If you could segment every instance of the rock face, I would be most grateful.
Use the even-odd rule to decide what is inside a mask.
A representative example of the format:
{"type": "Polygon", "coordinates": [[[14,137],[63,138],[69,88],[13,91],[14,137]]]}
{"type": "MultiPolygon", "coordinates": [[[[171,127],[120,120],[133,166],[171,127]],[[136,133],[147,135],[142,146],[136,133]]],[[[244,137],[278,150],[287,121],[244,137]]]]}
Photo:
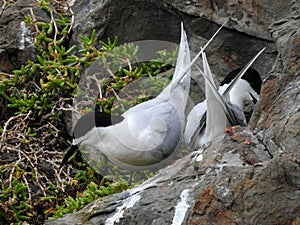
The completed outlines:
{"type": "Polygon", "coordinates": [[[257,122],[253,124],[255,131],[259,133],[263,141],[273,154],[279,150],[285,152],[289,152],[299,159],[299,152],[300,146],[299,142],[300,112],[300,97],[299,95],[300,73],[299,67],[300,63],[300,53],[299,49],[300,45],[300,17],[299,19],[300,6],[299,1],[295,1],[291,7],[290,14],[286,17],[272,24],[270,28],[270,32],[276,43],[279,52],[275,64],[266,81],[262,92],[263,98],[259,105],[258,110],[259,114],[256,118],[257,122]]]}
{"type": "MultiPolygon", "coordinates": [[[[24,22],[24,16],[30,16],[30,8],[33,9],[37,19],[40,21],[48,21],[50,19],[46,13],[36,7],[35,8],[36,1],[32,0],[25,0],[23,1],[18,1],[14,4],[8,4],[3,11],[0,18],[0,71],[7,73],[11,73],[13,70],[18,68],[22,65],[26,64],[28,60],[34,60],[36,57],[36,51],[32,43],[33,43],[34,33],[28,28],[24,22]]],[[[4,5],[3,0],[0,5],[4,5]]]]}
{"type": "Polygon", "coordinates": [[[232,16],[231,27],[241,32],[263,39],[272,40],[268,28],[272,23],[281,19],[288,15],[289,10],[292,0],[279,0],[275,2],[268,0],[257,1],[255,0],[226,0],[222,1],[218,0],[179,0],[171,1],[167,1],[178,9],[188,14],[204,18],[217,23],[220,23],[230,15],[232,16]]]}
{"type": "MultiPolygon", "coordinates": [[[[112,38],[116,35],[120,38],[120,43],[144,40],[156,40],[172,42],[178,44],[180,31],[180,22],[183,21],[188,34],[192,55],[195,55],[199,50],[199,46],[203,46],[219,27],[232,13],[225,8],[215,9],[215,16],[212,17],[204,13],[212,13],[205,10],[206,5],[214,4],[206,1],[199,1],[198,6],[194,7],[190,1],[181,1],[131,0],[129,5],[127,1],[112,1],[82,0],[73,6],[73,10],[75,14],[75,22],[73,34],[71,38],[71,44],[81,45],[79,35],[89,36],[92,30],[96,29],[98,37],[103,40],[109,37],[112,38]],[[204,10],[200,14],[199,10],[204,10]]],[[[272,10],[266,19],[267,23],[257,22],[252,19],[253,15],[246,18],[253,22],[246,27],[256,30],[251,33],[243,33],[238,31],[244,31],[246,26],[242,23],[237,23],[236,19],[230,19],[226,26],[207,49],[207,56],[212,69],[212,72],[216,74],[216,80],[221,81],[229,71],[248,62],[259,50],[266,46],[267,48],[264,53],[254,65],[254,66],[261,74],[264,79],[272,67],[277,55],[276,46],[267,31],[268,26],[276,19],[272,10]],[[266,33],[265,38],[262,38],[262,31],[257,27],[263,27],[266,33]]],[[[196,69],[193,74],[193,83],[191,93],[192,100],[196,103],[203,99],[203,79],[196,69]]],[[[235,8],[231,3],[228,3],[232,8],[239,12],[239,8],[235,8]]],[[[262,15],[258,14],[255,18],[258,19],[262,15]]],[[[282,14],[282,8],[277,10],[282,14]]],[[[263,10],[259,12],[263,15],[263,10]]],[[[276,6],[270,3],[269,5],[276,6]]]]}
{"type": "MultiPolygon", "coordinates": [[[[154,177],[134,189],[97,200],[83,209],[56,220],[46,221],[46,225],[79,224],[221,224],[262,224],[269,225],[280,224],[295,225],[300,224],[300,103],[300,78],[299,74],[300,56],[300,0],[279,1],[201,0],[138,0],[124,1],[110,0],[78,0],[73,7],[75,14],[75,24],[70,43],[80,45],[79,35],[89,35],[93,29],[97,29],[99,40],[116,35],[121,38],[120,43],[141,40],[161,40],[178,43],[179,37],[180,21],[184,21],[189,37],[193,55],[199,48],[225,20],[230,14],[232,18],[218,37],[207,50],[208,60],[219,81],[233,68],[244,64],[264,46],[268,46],[265,52],[253,66],[258,69],[264,79],[261,98],[251,119],[249,128],[236,127],[235,131],[217,139],[199,155],[192,156],[192,153],[163,169],[154,177]]],[[[23,0],[9,6],[0,19],[0,69],[4,72],[11,72],[34,54],[34,50],[30,44],[30,31],[23,31],[21,23],[24,14],[35,1],[23,0]],[[24,43],[10,37],[19,36],[20,32],[26,33],[24,43]]],[[[192,73],[194,77],[192,95],[193,102],[202,101],[202,81],[196,73],[192,73]]]]}

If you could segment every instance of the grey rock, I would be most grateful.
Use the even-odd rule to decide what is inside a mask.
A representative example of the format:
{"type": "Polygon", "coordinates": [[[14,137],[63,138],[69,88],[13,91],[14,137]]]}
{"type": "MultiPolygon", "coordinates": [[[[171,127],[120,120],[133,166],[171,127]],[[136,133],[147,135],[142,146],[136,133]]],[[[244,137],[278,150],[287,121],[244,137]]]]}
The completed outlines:
{"type": "Polygon", "coordinates": [[[14,4],[8,4],[0,17],[0,51],[2,56],[3,54],[7,56],[4,62],[2,59],[0,62],[0,68],[3,72],[10,73],[12,72],[12,70],[20,68],[20,66],[26,64],[28,60],[34,61],[36,57],[37,52],[33,44],[34,37],[34,33],[30,29],[24,22],[25,16],[30,16],[30,8],[33,8],[36,18],[40,21],[50,21],[50,17],[43,11],[39,9],[35,6],[36,1],[32,0],[19,0],[14,4]]]}
{"type": "Polygon", "coordinates": [[[300,36],[300,19],[299,15],[300,11],[300,1],[294,1],[291,7],[290,14],[285,18],[275,23],[270,27],[270,31],[278,47],[279,54],[272,70],[262,89],[262,100],[258,106],[257,113],[253,127],[255,126],[255,132],[263,132],[262,140],[266,146],[269,146],[274,155],[279,151],[283,151],[289,154],[295,154],[295,157],[299,157],[300,141],[299,137],[300,127],[300,114],[299,95],[300,91],[299,86],[300,82],[299,65],[299,60],[300,54],[299,50],[300,36]]]}
{"type": "Polygon", "coordinates": [[[260,38],[272,40],[267,28],[273,23],[285,17],[289,12],[289,10],[292,0],[287,1],[283,0],[276,1],[264,0],[258,2],[250,0],[250,1],[212,0],[202,1],[196,0],[192,1],[180,0],[167,0],[167,2],[181,11],[194,16],[204,18],[219,24],[222,24],[228,16],[231,16],[230,27],[241,32],[260,38]]]}
{"type": "Polygon", "coordinates": [[[156,40],[161,40],[172,41],[176,43],[179,38],[180,25],[180,17],[175,10],[174,10],[163,1],[148,0],[144,1],[133,0],[129,2],[125,1],[109,1],[105,0],[101,1],[93,0],[85,0],[83,1],[77,1],[78,5],[74,4],[75,19],[76,23],[74,27],[74,33],[73,37],[74,43],[77,43],[79,35],[89,35],[93,29],[96,29],[98,36],[105,40],[108,36],[112,38],[116,35],[116,36],[120,37],[120,43],[129,42],[140,40],[147,40],[151,39],[156,40]]]}

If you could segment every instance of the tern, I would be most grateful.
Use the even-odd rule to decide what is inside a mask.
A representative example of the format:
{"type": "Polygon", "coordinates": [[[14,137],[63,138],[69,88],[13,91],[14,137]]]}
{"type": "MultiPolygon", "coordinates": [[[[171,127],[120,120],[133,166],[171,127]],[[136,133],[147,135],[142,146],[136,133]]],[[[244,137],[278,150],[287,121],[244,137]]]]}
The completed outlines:
{"type": "Polygon", "coordinates": [[[190,57],[190,52],[186,33],[181,22],[181,36],[177,60],[173,77],[169,84],[158,96],[151,100],[139,104],[129,109],[120,116],[111,116],[102,112],[91,112],[83,115],[78,121],[74,128],[73,142],[71,147],[62,160],[61,166],[63,166],[74,152],[78,146],[91,146],[95,148],[105,155],[110,161],[124,169],[137,170],[142,169],[156,165],[166,159],[180,146],[185,126],[186,118],[185,112],[189,94],[191,75],[191,68],[203,51],[225,24],[228,20],[223,24],[194,58],[191,62],[190,57]]]}
{"type": "Polygon", "coordinates": [[[253,63],[264,50],[264,48],[244,66],[234,70],[228,74],[222,82],[217,91],[215,83],[213,80],[210,68],[206,58],[206,54],[202,50],[202,55],[203,71],[197,67],[205,80],[205,95],[206,99],[202,102],[193,107],[187,118],[186,129],[185,127],[184,138],[186,148],[192,151],[197,150],[206,144],[210,143],[214,138],[223,133],[226,127],[237,125],[246,126],[247,124],[243,109],[247,101],[251,101],[255,104],[259,100],[259,96],[262,83],[261,77],[255,69],[250,67],[253,63]]]}

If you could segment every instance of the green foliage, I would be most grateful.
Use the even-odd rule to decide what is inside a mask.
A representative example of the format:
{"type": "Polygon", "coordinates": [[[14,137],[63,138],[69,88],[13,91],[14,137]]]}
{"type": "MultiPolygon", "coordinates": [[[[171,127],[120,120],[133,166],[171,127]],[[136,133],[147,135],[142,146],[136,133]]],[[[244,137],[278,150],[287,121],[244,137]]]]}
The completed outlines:
{"type": "MultiPolygon", "coordinates": [[[[14,221],[18,223],[22,221],[31,221],[34,214],[33,208],[30,197],[28,195],[28,190],[27,192],[28,187],[21,182],[19,180],[17,177],[20,177],[26,172],[18,166],[16,166],[14,172],[16,177],[11,181],[10,185],[6,186],[2,183],[1,187],[0,198],[1,205],[0,210],[0,221],[14,221]]],[[[0,177],[2,177],[1,175],[7,172],[5,166],[1,166],[0,171],[0,177]]]]}
{"type": "MultiPolygon", "coordinates": [[[[97,104],[103,111],[110,113],[120,114],[122,113],[131,107],[144,101],[149,100],[157,96],[170,81],[172,75],[169,66],[175,63],[170,61],[171,64],[162,63],[163,59],[160,57],[147,63],[135,63],[138,48],[132,44],[124,44],[108,51],[101,56],[102,63],[106,67],[108,71],[115,71],[111,77],[106,79],[102,82],[101,91],[102,98],[98,99],[97,104]],[[140,82],[133,82],[138,80],[140,82]]],[[[175,50],[172,54],[176,54],[175,50]]]]}
{"type": "MultiPolygon", "coordinates": [[[[13,72],[13,78],[0,81],[0,101],[2,109],[8,115],[0,115],[0,159],[1,163],[0,170],[1,189],[0,194],[0,223],[10,224],[26,222],[32,224],[41,224],[45,219],[56,218],[79,209],[98,198],[104,196],[125,190],[131,186],[122,177],[129,175],[114,165],[100,160],[96,162],[99,168],[107,167],[114,176],[103,177],[90,168],[86,163],[81,164],[74,162],[70,164],[80,171],[74,174],[74,170],[58,171],[58,164],[62,157],[62,151],[69,147],[65,139],[70,138],[62,126],[63,122],[61,116],[63,106],[70,103],[75,94],[84,96],[90,88],[85,86],[79,91],[78,82],[83,71],[98,60],[109,75],[101,83],[101,98],[95,97],[96,106],[107,112],[122,113],[128,108],[154,97],[169,83],[171,76],[169,64],[173,65],[176,59],[176,52],[161,51],[158,58],[148,63],[136,63],[136,56],[138,52],[138,47],[130,43],[118,46],[118,37],[98,42],[95,29],[89,37],[80,37],[83,48],[79,49],[75,46],[67,47],[66,41],[72,28],[72,16],[65,4],[56,2],[55,8],[53,1],[41,0],[36,4],[49,15],[49,21],[37,21],[33,15],[26,15],[24,20],[35,32],[35,46],[38,52],[36,59],[29,62],[13,72]],[[136,85],[130,86],[139,79],[144,80],[136,85]]],[[[136,184],[154,174],[146,172],[142,174],[132,174],[131,181],[136,184]]],[[[87,110],[83,105],[81,110],[87,110]]]]}
{"type": "MultiPolygon", "coordinates": [[[[37,112],[40,117],[46,111],[54,107],[56,101],[60,98],[67,97],[74,92],[76,87],[75,78],[79,75],[81,66],[81,58],[73,54],[76,50],[76,46],[73,46],[67,49],[64,45],[68,34],[67,32],[70,27],[70,23],[68,18],[58,13],[59,18],[50,23],[42,22],[36,22],[35,25],[40,32],[36,38],[35,46],[39,52],[36,62],[28,61],[27,65],[22,66],[19,70],[12,71],[15,75],[12,82],[5,81],[1,83],[0,89],[0,93],[9,102],[8,107],[15,108],[17,114],[26,113],[30,110],[33,110],[37,112]],[[54,23],[56,27],[60,27],[60,29],[53,29],[54,23]]],[[[46,7],[49,3],[42,1],[41,4],[46,11],[50,10],[46,7]]]]}
{"type": "Polygon", "coordinates": [[[35,200],[30,196],[29,187],[22,182],[25,180],[26,171],[17,165],[14,170],[10,168],[3,166],[0,167],[0,177],[1,179],[13,171],[15,178],[12,179],[11,184],[6,185],[3,182],[1,186],[0,199],[1,203],[0,212],[0,220],[7,224],[11,221],[18,223],[25,221],[29,222],[35,220],[40,216],[35,211],[35,207],[38,205],[48,208],[45,212],[45,217],[54,218],[58,218],[65,214],[78,210],[100,197],[116,193],[128,189],[128,185],[126,180],[114,178],[114,180],[103,178],[99,179],[99,178],[92,169],[88,168],[87,171],[80,171],[69,184],[65,186],[67,195],[64,200],[60,200],[61,196],[60,192],[54,184],[50,182],[48,184],[45,196],[35,200]]]}
{"type": "MultiPolygon", "coordinates": [[[[86,205],[101,197],[109,195],[123,191],[128,189],[128,185],[126,181],[121,179],[111,182],[113,181],[103,178],[99,184],[99,180],[92,181],[91,176],[90,179],[84,181],[85,189],[82,193],[80,192],[76,192],[76,197],[71,196],[71,195],[67,197],[61,205],[57,205],[55,212],[51,218],[59,218],[66,214],[76,211],[80,210],[82,208],[86,205]]],[[[83,181],[81,180],[77,180],[76,178],[72,181],[77,185],[81,185],[78,183],[83,181]]],[[[84,174],[80,174],[86,179],[90,175],[84,174]]]]}

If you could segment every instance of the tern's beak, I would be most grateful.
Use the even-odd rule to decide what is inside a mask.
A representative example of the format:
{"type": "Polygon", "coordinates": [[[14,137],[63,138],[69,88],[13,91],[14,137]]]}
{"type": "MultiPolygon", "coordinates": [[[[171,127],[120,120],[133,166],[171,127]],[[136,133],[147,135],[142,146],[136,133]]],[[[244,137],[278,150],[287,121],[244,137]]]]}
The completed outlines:
{"type": "Polygon", "coordinates": [[[75,152],[79,149],[77,144],[72,144],[74,143],[74,139],[73,142],[69,149],[65,155],[60,165],[60,169],[61,168],[66,164],[67,164],[68,160],[73,156],[75,152]]]}

